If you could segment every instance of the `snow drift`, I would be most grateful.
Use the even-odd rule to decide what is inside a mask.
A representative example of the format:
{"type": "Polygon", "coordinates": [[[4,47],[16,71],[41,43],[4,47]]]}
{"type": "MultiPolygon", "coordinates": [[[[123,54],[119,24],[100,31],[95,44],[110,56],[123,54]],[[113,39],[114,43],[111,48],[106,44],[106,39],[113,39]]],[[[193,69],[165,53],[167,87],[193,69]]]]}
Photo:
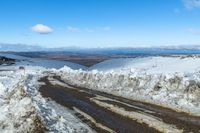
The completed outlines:
{"type": "Polygon", "coordinates": [[[26,133],[33,132],[31,133],[40,132],[57,132],[66,133],[79,132],[81,133],[86,132],[90,133],[93,132],[88,126],[80,122],[80,120],[75,117],[72,112],[65,108],[57,104],[51,100],[43,98],[40,94],[38,90],[41,83],[37,81],[42,77],[50,73],[55,71],[55,69],[47,69],[42,67],[30,66],[25,67],[25,72],[18,69],[18,67],[12,67],[6,67],[9,69],[5,71],[0,71],[0,132],[5,133],[9,132],[10,133],[20,132],[21,133],[26,133]]]}
{"type": "Polygon", "coordinates": [[[200,57],[196,56],[187,56],[182,55],[182,56],[161,57],[160,56],[156,57],[155,57],[127,58],[113,59],[102,62],[95,65],[90,68],[90,70],[109,71],[122,71],[120,70],[127,71],[125,70],[136,72],[136,71],[140,73],[142,72],[154,74],[155,73],[185,73],[190,72],[188,73],[195,72],[196,72],[200,70],[200,57]]]}
{"type": "Polygon", "coordinates": [[[188,112],[196,115],[200,115],[200,70],[199,72],[200,64],[200,58],[194,57],[182,57],[152,57],[133,59],[116,59],[100,63],[102,65],[97,65],[90,69],[98,69],[96,70],[87,71],[79,70],[73,70],[68,67],[61,68],[59,73],[63,80],[73,85],[94,89],[130,98],[131,99],[144,101],[157,104],[179,110],[188,112]]]}

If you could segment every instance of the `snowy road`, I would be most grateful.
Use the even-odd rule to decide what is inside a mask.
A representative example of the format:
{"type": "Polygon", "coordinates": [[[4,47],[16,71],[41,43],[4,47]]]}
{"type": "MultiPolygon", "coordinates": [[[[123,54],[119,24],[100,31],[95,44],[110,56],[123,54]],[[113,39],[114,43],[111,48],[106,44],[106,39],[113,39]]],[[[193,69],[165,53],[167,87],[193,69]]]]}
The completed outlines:
{"type": "Polygon", "coordinates": [[[192,132],[196,133],[200,132],[200,117],[191,116],[185,113],[173,111],[173,110],[154,105],[131,100],[97,91],[79,87],[72,86],[64,82],[57,76],[52,75],[40,79],[40,82],[46,83],[40,86],[40,91],[43,97],[48,97],[60,104],[73,111],[75,116],[79,118],[83,122],[90,126],[94,131],[99,132],[122,132],[131,133],[135,132],[140,133],[147,133],[166,132],[170,133],[187,132],[192,132]]]}

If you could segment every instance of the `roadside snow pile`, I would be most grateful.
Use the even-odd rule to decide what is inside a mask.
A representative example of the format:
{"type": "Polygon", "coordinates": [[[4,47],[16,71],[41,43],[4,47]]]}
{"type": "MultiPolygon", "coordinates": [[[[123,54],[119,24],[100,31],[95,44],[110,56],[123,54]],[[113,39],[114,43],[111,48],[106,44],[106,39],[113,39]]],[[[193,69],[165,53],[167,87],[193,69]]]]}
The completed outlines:
{"type": "MultiPolygon", "coordinates": [[[[95,70],[89,71],[77,70],[73,70],[68,67],[64,67],[58,71],[63,80],[64,80],[68,83],[78,86],[102,91],[125,97],[127,97],[131,99],[140,100],[161,105],[176,109],[185,111],[193,114],[200,115],[200,70],[199,72],[200,64],[200,59],[196,58],[162,57],[147,57],[149,58],[136,59],[132,65],[125,66],[122,68],[112,70],[110,66],[108,70],[102,71],[95,70]]],[[[116,65],[111,63],[110,65],[116,65]]],[[[114,68],[115,66],[111,67],[114,68]]]]}
{"type": "Polygon", "coordinates": [[[6,132],[12,133],[13,132],[39,132],[42,128],[42,126],[38,117],[35,109],[32,105],[31,99],[27,96],[24,90],[23,78],[20,72],[18,71],[3,71],[1,72],[0,73],[0,131],[1,133],[6,132]]]}
{"type": "Polygon", "coordinates": [[[94,132],[88,126],[84,124],[78,119],[74,116],[72,112],[66,108],[59,105],[50,99],[45,99],[47,98],[42,97],[39,91],[39,86],[46,83],[40,82],[38,84],[38,80],[42,77],[56,71],[55,69],[48,69],[40,68],[36,69],[34,66],[31,70],[30,68],[25,81],[25,90],[28,96],[32,98],[32,103],[36,109],[38,114],[40,117],[45,127],[47,128],[48,132],[63,133],[77,133],[75,132],[84,133],[90,133],[94,132]]]}
{"type": "MultiPolygon", "coordinates": [[[[43,98],[40,94],[38,90],[41,83],[37,81],[42,77],[56,71],[56,69],[47,69],[43,67],[30,66],[26,66],[24,71],[20,70],[16,67],[12,66],[11,68],[9,65],[5,71],[0,71],[0,133],[14,133],[16,132],[25,133],[46,132],[73,133],[77,132],[82,133],[88,132],[89,133],[95,132],[89,128],[91,127],[84,124],[78,119],[74,116],[71,111],[61,106],[54,102],[50,99],[43,98]]],[[[5,67],[1,67],[2,70],[5,67]]]]}

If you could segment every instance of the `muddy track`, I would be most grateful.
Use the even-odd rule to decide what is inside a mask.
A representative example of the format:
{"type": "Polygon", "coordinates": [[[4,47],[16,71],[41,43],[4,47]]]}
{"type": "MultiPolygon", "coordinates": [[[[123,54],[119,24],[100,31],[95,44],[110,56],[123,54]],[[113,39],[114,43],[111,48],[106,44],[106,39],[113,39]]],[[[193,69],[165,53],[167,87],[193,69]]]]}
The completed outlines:
{"type": "Polygon", "coordinates": [[[65,86],[58,84],[52,84],[47,77],[40,79],[40,82],[44,82],[47,84],[41,86],[40,89],[41,94],[45,97],[49,97],[58,103],[74,111],[74,114],[85,123],[97,132],[108,132],[135,133],[133,132],[140,133],[150,133],[163,132],[168,130],[166,129],[161,130],[162,125],[155,125],[150,127],[148,124],[140,120],[129,117],[129,113],[135,112],[137,114],[141,114],[145,116],[150,117],[167,125],[174,125],[171,127],[180,131],[187,133],[188,132],[192,132],[196,133],[200,132],[200,118],[198,117],[191,116],[185,113],[181,112],[177,112],[173,110],[150,104],[136,101],[105,93],[97,91],[70,85],[61,80],[59,76],[53,76],[51,79],[62,83],[67,86],[65,86]],[[128,112],[128,116],[118,113],[114,108],[119,109],[123,108],[123,111],[128,112]],[[108,106],[113,105],[110,107],[108,106]]]}

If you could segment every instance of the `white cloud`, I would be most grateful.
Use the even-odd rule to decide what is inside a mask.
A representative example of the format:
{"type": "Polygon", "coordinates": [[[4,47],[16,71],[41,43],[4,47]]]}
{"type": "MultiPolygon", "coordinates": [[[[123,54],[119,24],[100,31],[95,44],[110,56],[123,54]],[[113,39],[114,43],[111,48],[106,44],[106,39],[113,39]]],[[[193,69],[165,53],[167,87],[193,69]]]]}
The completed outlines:
{"type": "Polygon", "coordinates": [[[67,29],[67,31],[72,32],[80,32],[80,29],[75,27],[68,26],[67,29]]]}
{"type": "Polygon", "coordinates": [[[200,35],[200,29],[189,28],[187,31],[195,35],[200,35]]]}
{"type": "Polygon", "coordinates": [[[42,34],[48,34],[54,31],[53,30],[53,29],[45,25],[41,24],[36,24],[35,26],[31,27],[31,29],[34,33],[35,32],[42,34]]]}
{"type": "Polygon", "coordinates": [[[187,9],[200,8],[200,0],[183,0],[184,5],[187,9]]]}

